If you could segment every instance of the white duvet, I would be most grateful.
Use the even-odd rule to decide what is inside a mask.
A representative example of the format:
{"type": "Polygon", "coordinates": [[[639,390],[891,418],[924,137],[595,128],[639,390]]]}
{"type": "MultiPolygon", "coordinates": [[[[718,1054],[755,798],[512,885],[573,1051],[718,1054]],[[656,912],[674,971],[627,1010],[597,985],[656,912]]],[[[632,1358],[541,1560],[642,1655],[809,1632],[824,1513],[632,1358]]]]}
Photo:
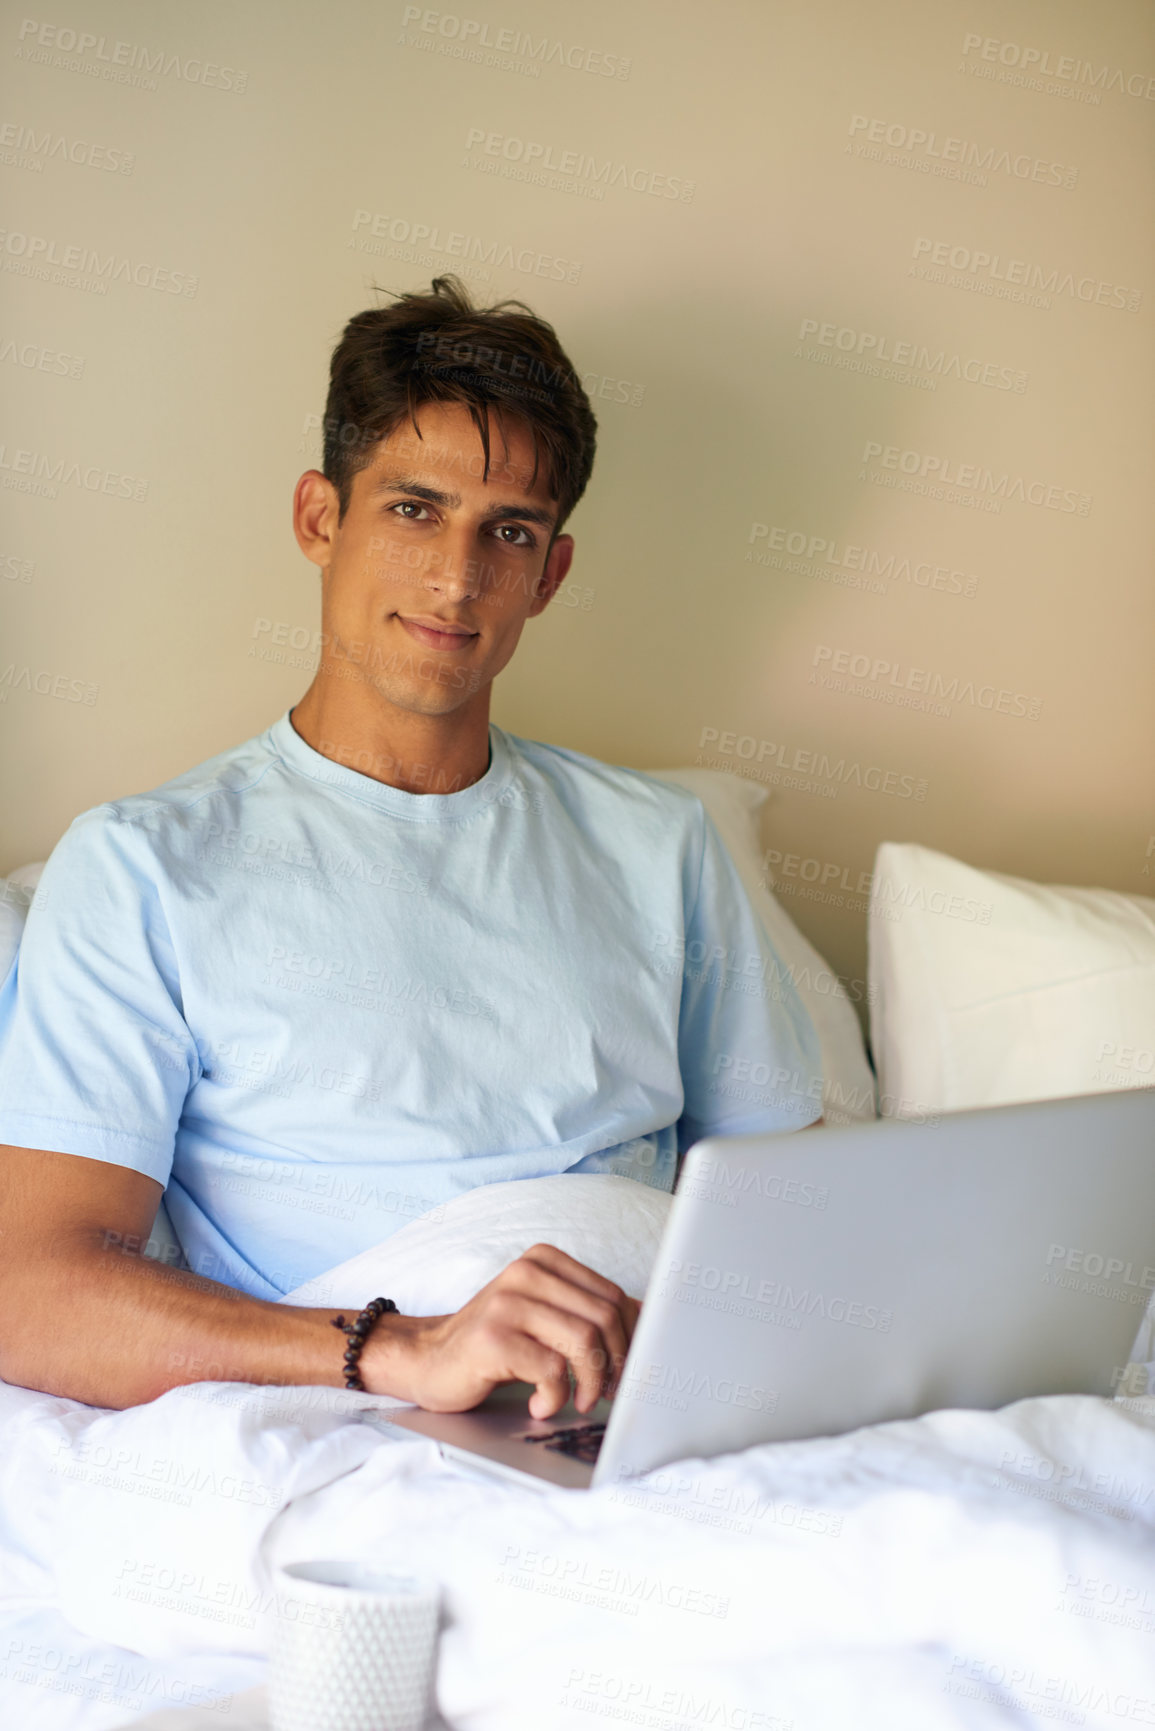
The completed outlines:
{"type": "MultiPolygon", "coordinates": [[[[329,1389],[273,1389],[204,1383],[119,1414],[0,1385],[0,1725],[26,1731],[125,1726],[166,1707],[216,1699],[204,1725],[248,1726],[242,1707],[221,1695],[260,1683],[271,1615],[270,1564],[310,1556],[375,1557],[439,1576],[447,1602],[437,1690],[444,1723],[461,1731],[587,1731],[599,1721],[671,1731],[717,1726],[736,1731],[935,1731],[947,1727],[1155,1725],[1155,1399],[1113,1403],[1075,1396],[1026,1401],[993,1414],[943,1412],[834,1439],[764,1446],[714,1460],[682,1462],[623,1490],[526,1492],[442,1463],[433,1443],[383,1434],[390,1402],[329,1389]]],[[[520,1184],[511,1250],[509,1197],[477,1191],[472,1233],[464,1200],[394,1236],[370,1268],[365,1257],[330,1278],[361,1284],[324,1302],[362,1302],[425,1261],[428,1310],[448,1284],[463,1290],[542,1235],[553,1200],[520,1184]]],[[[565,1248],[596,1231],[596,1208],[606,1212],[605,1271],[624,1283],[656,1243],[664,1201],[626,1180],[561,1178],[534,1184],[578,1186],[549,1236],[565,1248]]]]}

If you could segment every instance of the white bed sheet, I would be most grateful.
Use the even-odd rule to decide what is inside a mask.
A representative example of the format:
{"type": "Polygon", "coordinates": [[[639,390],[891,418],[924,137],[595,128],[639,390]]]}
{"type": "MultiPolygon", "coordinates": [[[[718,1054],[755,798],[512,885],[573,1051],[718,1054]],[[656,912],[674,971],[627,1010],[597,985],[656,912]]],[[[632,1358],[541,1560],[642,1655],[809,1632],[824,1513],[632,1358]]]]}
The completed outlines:
{"type": "Polygon", "coordinates": [[[57,1612],[44,1607],[18,1614],[5,1605],[0,1623],[0,1647],[5,1659],[0,1685],[0,1721],[8,1731],[81,1731],[135,1725],[159,1715],[182,1727],[191,1719],[237,1731],[246,1731],[239,1713],[232,1710],[234,1690],[250,1694],[264,1680],[264,1661],[207,1655],[167,1665],[99,1641],[86,1640],[57,1612]],[[213,1703],[202,1715],[188,1703],[213,1703]]]}
{"type": "Polygon", "coordinates": [[[119,1414],[13,1389],[0,1389],[3,1650],[0,1723],[40,1731],[102,1731],[139,1720],[192,1688],[249,1689],[260,1679],[271,1614],[269,1564],[309,1555],[375,1556],[438,1574],[447,1595],[438,1702],[453,1731],[586,1731],[600,1719],[675,1731],[707,1725],[746,1731],[939,1731],[946,1728],[1155,1724],[1155,1402],[1063,1397],[1023,1402],[995,1414],[949,1412],[806,1443],[770,1445],[660,1473],[625,1491],[533,1493],[443,1463],[431,1442],[392,1439],[361,1421],[394,1403],[327,1389],[279,1390],[204,1383],[119,1414]],[[25,1680],[30,1647],[40,1640],[61,1651],[39,1684],[25,1680]],[[119,1701],[103,1699],[93,1679],[126,1664],[119,1701]]]}

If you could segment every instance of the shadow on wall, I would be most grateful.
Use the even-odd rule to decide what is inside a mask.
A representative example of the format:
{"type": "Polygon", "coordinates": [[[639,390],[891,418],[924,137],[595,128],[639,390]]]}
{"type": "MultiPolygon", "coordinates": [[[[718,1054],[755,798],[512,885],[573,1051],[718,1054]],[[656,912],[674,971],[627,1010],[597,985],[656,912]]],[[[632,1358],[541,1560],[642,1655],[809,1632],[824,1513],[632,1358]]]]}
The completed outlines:
{"type": "MultiPolygon", "coordinates": [[[[796,860],[794,879],[774,868],[782,904],[840,974],[864,980],[866,905],[875,851],[881,840],[914,840],[983,864],[1000,865],[1013,827],[1000,823],[996,789],[1012,808],[1022,772],[1006,738],[844,696],[810,684],[816,645],[868,645],[901,637],[907,657],[943,666],[980,659],[989,622],[968,595],[918,591],[909,581],[842,581],[847,545],[897,550],[908,567],[931,558],[944,571],[965,564],[951,519],[890,532],[880,519],[891,507],[859,478],[867,442],[904,446],[925,442],[926,407],[912,391],[808,362],[799,354],[798,319],[782,304],[726,301],[726,319],[709,324],[702,301],[664,295],[624,315],[615,331],[567,339],[579,370],[588,354],[628,357],[628,380],[645,388],[641,406],[598,401],[599,451],[592,485],[572,524],[578,549],[570,581],[594,597],[589,609],[554,607],[528,627],[522,651],[497,686],[496,717],[512,731],[534,734],[535,716],[553,714],[552,741],[642,769],[699,763],[745,775],[771,792],[763,817],[766,848],[796,860]],[[826,542],[813,559],[768,561],[770,530],[826,542]],[[886,797],[856,778],[868,773],[899,792],[886,797]]],[[[885,308],[861,316],[886,329],[885,308]]]]}

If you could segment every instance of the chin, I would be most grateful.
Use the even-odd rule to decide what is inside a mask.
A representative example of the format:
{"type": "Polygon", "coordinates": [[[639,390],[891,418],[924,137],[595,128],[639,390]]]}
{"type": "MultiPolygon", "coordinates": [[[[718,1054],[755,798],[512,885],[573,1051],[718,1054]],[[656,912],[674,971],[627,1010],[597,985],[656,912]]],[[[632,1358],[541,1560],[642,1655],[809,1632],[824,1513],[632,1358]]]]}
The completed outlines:
{"type": "Polygon", "coordinates": [[[462,705],[471,694],[469,675],[461,674],[461,685],[448,683],[443,686],[402,687],[375,685],[377,692],[393,707],[410,713],[434,716],[451,713],[462,705]]]}

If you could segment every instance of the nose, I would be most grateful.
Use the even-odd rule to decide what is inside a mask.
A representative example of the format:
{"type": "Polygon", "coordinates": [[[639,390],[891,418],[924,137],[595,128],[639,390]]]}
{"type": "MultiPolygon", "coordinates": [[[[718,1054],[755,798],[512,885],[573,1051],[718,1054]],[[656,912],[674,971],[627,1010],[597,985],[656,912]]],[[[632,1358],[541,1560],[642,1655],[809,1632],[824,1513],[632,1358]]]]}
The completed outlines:
{"type": "Polygon", "coordinates": [[[439,546],[430,549],[427,564],[421,575],[421,582],[424,587],[454,603],[475,599],[480,594],[484,581],[484,567],[472,533],[466,524],[457,529],[449,529],[439,540],[439,546]]]}

